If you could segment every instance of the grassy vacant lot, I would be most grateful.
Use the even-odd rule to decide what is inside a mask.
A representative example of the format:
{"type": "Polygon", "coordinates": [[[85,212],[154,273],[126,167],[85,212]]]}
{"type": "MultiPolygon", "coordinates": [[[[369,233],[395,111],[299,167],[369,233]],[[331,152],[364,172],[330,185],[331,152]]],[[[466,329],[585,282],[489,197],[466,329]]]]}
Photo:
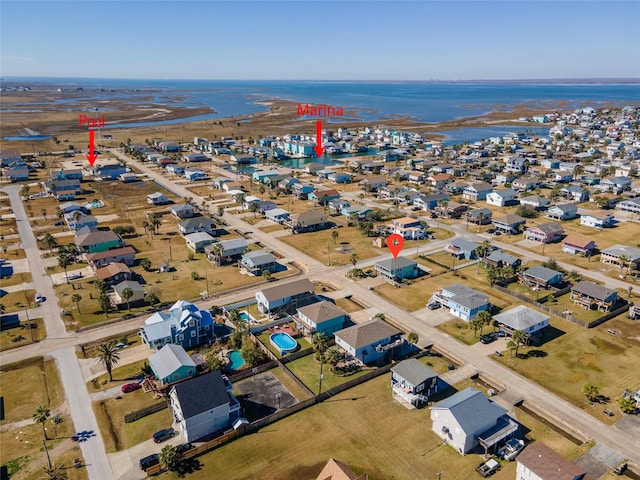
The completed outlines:
{"type": "MultiPolygon", "coordinates": [[[[312,391],[317,393],[319,389],[320,371],[320,363],[316,361],[313,354],[295,360],[285,366],[312,391]]],[[[333,387],[364,374],[367,370],[362,370],[350,376],[342,377],[333,373],[329,364],[325,363],[323,367],[322,391],[325,391],[333,387]]]]}
{"type": "Polygon", "coordinates": [[[552,328],[547,330],[541,346],[520,347],[519,358],[513,359],[508,351],[502,356],[494,359],[507,365],[528,378],[540,384],[571,402],[605,423],[611,424],[622,417],[615,402],[626,388],[635,389],[640,382],[640,324],[620,316],[592,329],[586,329],[552,316],[551,323],[552,328]],[[597,385],[602,396],[608,398],[611,402],[593,406],[586,401],[582,391],[583,385],[589,382],[597,385]],[[604,407],[616,414],[612,417],[605,416],[603,412],[604,407]],[[619,335],[608,334],[607,329],[619,330],[619,335]]]}
{"type": "MultiPolygon", "coordinates": [[[[4,278],[0,280],[0,288],[4,288],[8,286],[16,285],[20,285],[24,283],[28,283],[32,282],[32,277],[30,272],[22,272],[20,273],[14,273],[10,278],[4,278]]],[[[2,302],[1,298],[0,302],[2,302]]]]}
{"type": "MultiPolygon", "coordinates": [[[[429,410],[407,410],[391,398],[390,376],[386,374],[342,393],[318,405],[309,408],[267,427],[255,434],[244,437],[200,457],[202,468],[200,472],[203,478],[224,478],[228,480],[251,478],[277,478],[282,480],[314,479],[331,456],[347,464],[358,474],[368,473],[371,480],[396,479],[437,478],[437,471],[445,471],[446,478],[459,479],[477,476],[473,471],[480,460],[476,455],[461,456],[450,447],[442,445],[442,441],[430,429],[429,410]]],[[[515,472],[515,462],[503,466],[492,478],[499,480],[513,479],[515,472]]]]}
{"type": "Polygon", "coordinates": [[[342,297],[344,298],[339,298],[335,300],[335,304],[340,308],[346,312],[350,313],[362,310],[364,308],[356,302],[350,298],[346,298],[342,297]]]}
{"type": "Polygon", "coordinates": [[[424,356],[418,359],[422,363],[433,369],[436,373],[441,374],[449,372],[448,366],[453,362],[445,357],[439,354],[430,355],[424,356]]]}
{"type": "Polygon", "coordinates": [[[5,313],[15,313],[23,310],[26,305],[28,309],[35,305],[34,300],[36,291],[32,289],[22,290],[11,292],[1,298],[0,301],[5,307],[5,313]],[[16,305],[20,302],[20,306],[16,305]]]}
{"type": "Polygon", "coordinates": [[[172,416],[169,409],[165,409],[128,424],[124,422],[124,415],[161,401],[161,399],[154,399],[153,394],[139,390],[103,401],[93,402],[93,406],[101,433],[108,453],[129,448],[150,438],[155,431],[171,426],[172,416]]]}
{"type": "MultiPolygon", "coordinates": [[[[472,345],[479,342],[480,332],[474,333],[473,329],[469,327],[468,323],[458,318],[456,318],[440,324],[436,327],[452,337],[468,345],[472,345]]],[[[483,331],[485,333],[490,331],[491,327],[485,327],[483,331]]]]}
{"type": "Polygon", "coordinates": [[[280,224],[274,224],[276,223],[261,227],[259,229],[266,233],[271,233],[276,231],[280,231],[285,229],[285,226],[280,224]]]}
{"type": "Polygon", "coordinates": [[[31,334],[30,335],[29,328],[24,325],[0,332],[0,351],[2,351],[18,347],[32,343],[31,340],[31,335],[32,333],[35,342],[43,340],[46,335],[43,320],[40,318],[31,320],[31,334]]]}

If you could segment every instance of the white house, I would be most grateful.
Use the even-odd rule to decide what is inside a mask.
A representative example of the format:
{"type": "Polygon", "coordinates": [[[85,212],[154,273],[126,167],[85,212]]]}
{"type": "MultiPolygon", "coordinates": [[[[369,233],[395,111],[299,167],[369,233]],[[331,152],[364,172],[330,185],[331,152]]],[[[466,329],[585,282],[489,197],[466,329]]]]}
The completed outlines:
{"type": "Polygon", "coordinates": [[[603,211],[593,211],[587,214],[582,214],[580,218],[580,224],[583,225],[599,229],[610,227],[612,227],[614,222],[614,214],[603,211]]]}
{"type": "Polygon", "coordinates": [[[203,252],[205,247],[214,243],[217,242],[216,238],[208,233],[203,231],[192,233],[185,236],[186,244],[188,248],[194,252],[198,253],[203,252]]]}
{"type": "Polygon", "coordinates": [[[155,193],[147,195],[147,201],[149,204],[156,205],[164,205],[168,203],[168,199],[166,195],[160,192],[155,192],[155,193]]]}
{"type": "Polygon", "coordinates": [[[169,394],[170,406],[175,421],[188,442],[194,441],[213,433],[227,428],[240,412],[240,404],[231,393],[232,385],[218,370],[205,375],[201,375],[178,384],[172,387],[169,394]]]}
{"type": "Polygon", "coordinates": [[[256,291],[255,296],[257,302],[258,310],[263,313],[268,314],[278,310],[283,310],[297,300],[302,298],[312,296],[314,288],[310,280],[305,278],[297,281],[277,285],[269,288],[256,291]]]}
{"type": "Polygon", "coordinates": [[[464,455],[480,445],[486,450],[506,438],[514,434],[518,429],[518,424],[509,418],[506,414],[506,410],[489,399],[479,390],[469,387],[430,407],[433,431],[457,451],[464,455]]]}
{"type": "Polygon", "coordinates": [[[508,333],[518,330],[523,331],[528,334],[533,334],[543,329],[549,325],[550,317],[547,315],[530,308],[523,305],[520,305],[513,308],[493,316],[493,320],[504,330],[508,333]]]}
{"type": "Polygon", "coordinates": [[[486,195],[486,202],[487,204],[501,207],[509,205],[513,205],[516,201],[517,192],[512,189],[504,189],[500,190],[491,192],[486,195]]]}

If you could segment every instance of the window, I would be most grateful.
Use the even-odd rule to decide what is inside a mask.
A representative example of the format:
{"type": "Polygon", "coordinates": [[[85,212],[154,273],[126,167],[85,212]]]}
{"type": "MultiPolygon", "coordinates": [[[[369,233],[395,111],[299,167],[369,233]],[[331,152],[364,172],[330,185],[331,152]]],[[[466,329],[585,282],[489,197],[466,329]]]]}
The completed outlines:
{"type": "Polygon", "coordinates": [[[195,324],[193,320],[189,321],[189,327],[194,327],[195,324]]]}
{"type": "Polygon", "coordinates": [[[178,341],[182,341],[184,340],[184,336],[185,335],[181,334],[179,335],[178,336],[178,341]]]}
{"type": "Polygon", "coordinates": [[[196,335],[196,331],[194,330],[192,331],[191,332],[191,337],[195,337],[196,335]]]}

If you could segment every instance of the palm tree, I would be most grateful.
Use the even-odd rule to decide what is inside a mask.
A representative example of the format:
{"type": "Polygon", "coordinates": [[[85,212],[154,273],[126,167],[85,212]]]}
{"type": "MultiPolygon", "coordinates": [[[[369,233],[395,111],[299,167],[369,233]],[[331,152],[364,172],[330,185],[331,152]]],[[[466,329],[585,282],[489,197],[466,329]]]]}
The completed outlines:
{"type": "Polygon", "coordinates": [[[264,200],[264,194],[266,191],[266,189],[264,185],[260,185],[259,189],[260,195],[261,193],[262,200],[264,200]]]}
{"type": "Polygon", "coordinates": [[[316,352],[316,357],[322,364],[325,361],[324,354],[327,349],[327,344],[328,340],[325,334],[320,332],[318,332],[312,335],[312,343],[313,347],[316,352]]]}
{"type": "Polygon", "coordinates": [[[419,340],[419,336],[417,332],[413,331],[412,331],[407,335],[407,339],[408,343],[413,345],[417,344],[419,340]]]}
{"type": "Polygon", "coordinates": [[[184,201],[186,205],[191,205],[193,202],[193,197],[188,196],[184,198],[184,201]]]}
{"type": "Polygon", "coordinates": [[[507,343],[507,347],[511,352],[511,354],[512,358],[514,355],[514,350],[518,349],[517,348],[517,344],[513,340],[509,340],[507,343]]]}
{"type": "Polygon", "coordinates": [[[160,465],[164,468],[170,471],[175,471],[178,466],[180,458],[178,453],[176,447],[171,445],[167,445],[161,449],[159,459],[160,465]]]}
{"type": "Polygon", "coordinates": [[[72,295],[71,299],[76,305],[78,313],[80,313],[79,307],[79,303],[82,299],[82,297],[80,294],[76,293],[72,295]]]}
{"type": "Polygon", "coordinates": [[[152,232],[152,236],[158,233],[158,229],[161,223],[161,222],[158,218],[154,213],[150,213],[149,215],[148,213],[148,221],[149,225],[151,228],[152,232]]]}
{"type": "Polygon", "coordinates": [[[29,185],[24,185],[21,190],[21,192],[20,192],[24,199],[27,200],[29,196],[30,189],[29,185]]]}
{"type": "Polygon", "coordinates": [[[487,311],[482,311],[478,312],[477,317],[476,317],[480,323],[480,335],[484,334],[483,333],[483,327],[486,325],[490,325],[491,321],[491,314],[487,311]]]}
{"type": "Polygon", "coordinates": [[[333,241],[334,245],[335,245],[337,240],[339,236],[339,232],[337,230],[333,230],[331,234],[333,241]]]}
{"type": "Polygon", "coordinates": [[[130,304],[129,300],[133,295],[133,291],[131,288],[127,287],[122,290],[122,298],[125,299],[127,303],[128,311],[130,311],[130,304]]]}
{"type": "Polygon", "coordinates": [[[49,248],[50,252],[51,253],[52,253],[52,249],[57,245],[57,241],[50,232],[46,232],[44,235],[42,240],[45,245],[49,248]]]}
{"type": "Polygon", "coordinates": [[[477,315],[475,318],[471,319],[468,323],[469,327],[473,329],[474,333],[474,337],[477,337],[477,331],[482,329],[483,324],[482,320],[480,320],[477,315]]]}
{"type": "Polygon", "coordinates": [[[624,275],[623,274],[623,270],[627,265],[630,261],[630,257],[626,255],[623,254],[618,257],[618,259],[620,270],[620,276],[624,275]]]}
{"type": "Polygon", "coordinates": [[[144,219],[141,223],[142,228],[143,227],[145,233],[145,237],[148,233],[148,230],[150,226],[149,222],[148,222],[145,220],[144,219]]]}
{"type": "Polygon", "coordinates": [[[599,387],[597,385],[590,383],[588,383],[583,386],[582,390],[585,395],[586,399],[591,402],[596,402],[598,399],[600,395],[599,391],[599,387]]]}
{"type": "Polygon", "coordinates": [[[217,209],[219,219],[220,217],[221,219],[223,215],[225,210],[223,206],[221,205],[219,205],[217,209]]]}
{"type": "Polygon", "coordinates": [[[272,277],[272,276],[271,272],[267,269],[266,269],[262,271],[262,276],[266,281],[270,281],[272,277]]]}
{"type": "Polygon", "coordinates": [[[47,433],[46,434],[45,424],[46,420],[50,417],[50,410],[45,406],[38,406],[32,416],[33,420],[37,423],[41,423],[43,432],[44,440],[48,440],[47,433]]]}
{"type": "Polygon", "coordinates": [[[61,248],[58,253],[58,260],[59,266],[63,268],[65,272],[66,281],[68,285],[70,283],[67,270],[69,266],[73,263],[72,258],[69,254],[65,248],[61,248]]]}
{"type": "Polygon", "coordinates": [[[331,369],[332,371],[336,368],[335,367],[339,362],[342,356],[339,350],[336,346],[331,346],[333,347],[329,347],[326,351],[326,358],[327,362],[331,365],[331,369]]]}
{"type": "Polygon", "coordinates": [[[480,265],[486,256],[491,250],[491,242],[487,239],[485,239],[475,250],[476,254],[479,258],[478,265],[478,274],[479,272],[480,265]]]}
{"type": "Polygon", "coordinates": [[[98,353],[97,359],[99,363],[103,364],[109,376],[109,381],[112,382],[113,381],[112,374],[112,369],[115,364],[119,361],[118,351],[116,347],[117,343],[114,339],[108,342],[104,342],[99,345],[97,349],[98,353]]]}
{"type": "Polygon", "coordinates": [[[358,261],[359,259],[358,255],[355,252],[350,255],[349,260],[352,264],[355,270],[358,261]]]}
{"type": "Polygon", "coordinates": [[[68,480],[69,478],[68,473],[67,475],[64,465],[59,465],[51,464],[48,466],[46,466],[42,469],[44,476],[39,478],[43,480],[68,480]]]}
{"type": "Polygon", "coordinates": [[[213,245],[212,249],[212,253],[216,260],[217,266],[221,266],[222,257],[223,251],[224,253],[224,248],[222,244],[221,243],[217,243],[213,245]]]}
{"type": "Polygon", "coordinates": [[[150,271],[151,269],[151,261],[147,258],[142,258],[140,261],[140,266],[146,271],[150,271]]]}
{"type": "Polygon", "coordinates": [[[103,312],[104,312],[106,317],[108,318],[108,314],[111,306],[111,303],[110,298],[106,292],[102,292],[99,296],[98,300],[103,312]]]}
{"type": "Polygon", "coordinates": [[[93,284],[99,294],[105,293],[106,291],[107,286],[105,281],[100,279],[93,280],[93,284]]]}
{"type": "Polygon", "coordinates": [[[256,214],[258,211],[260,207],[258,203],[259,202],[252,202],[249,206],[249,211],[254,213],[254,218],[256,218],[256,214]]]}
{"type": "Polygon", "coordinates": [[[515,356],[519,355],[518,354],[519,347],[525,343],[527,339],[527,335],[524,331],[520,330],[515,330],[512,334],[512,339],[516,344],[515,352],[515,356]]]}

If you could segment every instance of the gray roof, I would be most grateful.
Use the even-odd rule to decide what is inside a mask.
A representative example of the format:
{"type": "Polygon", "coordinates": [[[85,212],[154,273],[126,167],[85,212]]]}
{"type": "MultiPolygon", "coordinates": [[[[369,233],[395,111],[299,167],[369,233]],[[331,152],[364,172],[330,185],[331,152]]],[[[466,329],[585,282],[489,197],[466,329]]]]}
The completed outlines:
{"type": "Polygon", "coordinates": [[[559,205],[555,205],[548,210],[552,210],[557,209],[563,212],[563,213],[567,213],[576,212],[578,207],[574,204],[561,204],[559,205]]]}
{"type": "Polygon", "coordinates": [[[458,304],[468,308],[471,310],[487,304],[489,303],[489,299],[487,295],[481,292],[472,289],[461,284],[452,284],[442,289],[453,294],[450,298],[458,304]]]}
{"type": "Polygon", "coordinates": [[[558,275],[561,275],[561,272],[556,271],[542,266],[535,266],[528,269],[524,272],[525,275],[531,277],[548,282],[558,275]]]}
{"type": "Polygon", "coordinates": [[[541,231],[547,235],[558,233],[564,233],[564,229],[560,224],[556,223],[547,223],[545,224],[540,225],[530,228],[536,228],[541,231]]]}
{"type": "Polygon", "coordinates": [[[185,238],[186,240],[192,243],[197,244],[197,243],[210,241],[211,242],[215,241],[215,237],[206,232],[196,232],[186,235],[185,238]]]}
{"type": "Polygon", "coordinates": [[[582,280],[577,284],[572,287],[572,292],[577,292],[598,300],[604,300],[608,298],[615,290],[604,287],[590,281],[586,281],[582,280]]]}
{"type": "Polygon", "coordinates": [[[391,371],[401,377],[412,385],[418,385],[431,378],[437,377],[438,375],[435,371],[419,361],[415,359],[408,359],[400,362],[391,368],[391,371]]]}
{"type": "Polygon", "coordinates": [[[219,242],[223,247],[225,251],[230,250],[234,250],[238,248],[244,248],[248,247],[248,242],[243,238],[235,238],[237,239],[232,239],[219,242]]]}
{"type": "Polygon", "coordinates": [[[254,250],[242,255],[242,262],[249,265],[254,266],[258,266],[267,264],[275,262],[275,257],[271,253],[260,250],[254,250]]]}
{"type": "Polygon", "coordinates": [[[277,285],[269,288],[263,289],[262,292],[263,296],[270,302],[276,300],[308,292],[313,292],[314,287],[311,281],[304,277],[303,279],[284,284],[277,285]]]}
{"type": "Polygon", "coordinates": [[[149,363],[155,373],[160,380],[164,378],[168,377],[181,367],[185,366],[194,368],[194,374],[195,372],[195,363],[191,357],[186,352],[182,346],[173,344],[167,344],[158,351],[149,357],[149,363]]]}
{"type": "Polygon", "coordinates": [[[130,280],[125,280],[112,287],[117,293],[122,298],[122,293],[125,288],[130,288],[134,294],[137,292],[142,292],[143,288],[138,281],[130,280]]]}
{"type": "Polygon", "coordinates": [[[547,205],[550,201],[545,197],[537,195],[529,195],[531,196],[527,196],[520,199],[521,203],[537,203],[543,205],[547,205]]]}
{"type": "Polygon", "coordinates": [[[363,323],[355,325],[339,331],[335,332],[335,336],[339,338],[352,347],[356,349],[370,345],[381,340],[401,333],[399,330],[391,326],[382,320],[378,319],[373,319],[363,323]]]}
{"type": "Polygon", "coordinates": [[[436,404],[431,407],[432,410],[449,410],[464,432],[469,435],[475,434],[480,428],[484,427],[488,424],[496,421],[501,417],[506,414],[506,410],[485,397],[480,391],[470,387],[467,388],[436,404]]]}
{"type": "Polygon", "coordinates": [[[230,402],[230,399],[224,381],[220,372],[216,371],[205,375],[201,375],[181,383],[174,386],[172,390],[175,390],[184,418],[187,419],[230,402]]]}
{"type": "Polygon", "coordinates": [[[411,266],[416,266],[417,262],[411,259],[402,256],[398,256],[395,260],[392,258],[379,261],[374,264],[381,269],[388,271],[396,271],[411,266]]]}
{"type": "Polygon", "coordinates": [[[473,217],[478,217],[482,214],[486,217],[484,218],[489,218],[491,217],[493,212],[490,209],[482,207],[482,208],[475,209],[468,212],[467,215],[473,217]]]}
{"type": "Polygon", "coordinates": [[[517,196],[517,192],[513,189],[507,188],[508,189],[498,190],[494,191],[493,193],[501,196],[502,197],[513,197],[517,196]]]}
{"type": "Polygon", "coordinates": [[[194,210],[194,207],[191,205],[186,204],[188,205],[175,205],[170,207],[171,210],[175,212],[182,211],[190,211],[194,210]]]}
{"type": "Polygon", "coordinates": [[[112,231],[104,231],[98,230],[96,231],[91,231],[87,233],[80,235],[76,236],[76,246],[81,247],[91,245],[95,245],[120,239],[120,237],[112,231]]]}
{"type": "Polygon", "coordinates": [[[509,214],[499,218],[495,218],[491,221],[495,224],[495,223],[498,223],[506,225],[511,225],[521,223],[525,223],[526,219],[522,217],[515,214],[509,214]]]}
{"type": "Polygon", "coordinates": [[[479,247],[479,244],[472,242],[462,238],[456,238],[451,241],[450,245],[454,247],[458,248],[464,251],[472,252],[479,247]]]}
{"type": "Polygon", "coordinates": [[[501,262],[506,265],[512,265],[520,259],[517,257],[510,255],[498,250],[493,252],[488,256],[486,258],[491,261],[496,263],[501,262]]]}
{"type": "Polygon", "coordinates": [[[210,218],[206,217],[195,217],[193,218],[187,219],[179,223],[179,226],[183,228],[183,229],[187,229],[195,227],[209,227],[215,224],[215,221],[210,218]]]}
{"type": "Polygon", "coordinates": [[[631,261],[635,261],[640,258],[640,249],[624,245],[617,244],[611,247],[601,250],[601,253],[616,257],[619,257],[623,255],[627,256],[631,261]]]}
{"type": "Polygon", "coordinates": [[[328,301],[321,301],[297,309],[298,313],[303,315],[318,324],[328,320],[330,320],[347,314],[345,312],[334,304],[328,301]]]}
{"type": "Polygon", "coordinates": [[[504,324],[516,330],[525,330],[551,318],[547,315],[522,305],[520,305],[508,310],[493,316],[494,321],[504,324]]]}

